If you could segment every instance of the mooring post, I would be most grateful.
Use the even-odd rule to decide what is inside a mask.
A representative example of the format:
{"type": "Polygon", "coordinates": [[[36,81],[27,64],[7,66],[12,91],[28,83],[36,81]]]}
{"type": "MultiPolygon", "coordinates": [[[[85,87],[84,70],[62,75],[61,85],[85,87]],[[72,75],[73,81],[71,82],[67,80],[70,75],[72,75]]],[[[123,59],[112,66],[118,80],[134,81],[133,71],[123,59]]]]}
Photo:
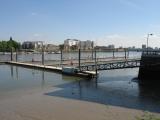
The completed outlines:
{"type": "Polygon", "coordinates": [[[113,49],[113,58],[115,58],[115,53],[114,55],[115,51],[113,49]]]}
{"type": "Polygon", "coordinates": [[[92,47],[92,58],[91,58],[93,61],[93,54],[94,52],[92,47]]]}
{"type": "Polygon", "coordinates": [[[97,76],[97,59],[96,52],[96,48],[95,51],[95,66],[96,78],[97,76]]]}
{"type": "Polygon", "coordinates": [[[125,60],[126,58],[126,48],[124,49],[125,51],[125,60]]]}
{"type": "Polygon", "coordinates": [[[61,61],[60,65],[62,66],[63,54],[62,48],[61,50],[61,58],[60,56],[61,61]]]}
{"type": "Polygon", "coordinates": [[[78,61],[79,65],[79,69],[80,69],[81,57],[81,49],[79,49],[79,58],[78,56],[79,63],[78,61]]]}
{"type": "Polygon", "coordinates": [[[44,65],[44,47],[42,43],[42,65],[44,65]]]}
{"type": "Polygon", "coordinates": [[[13,61],[13,48],[11,48],[11,61],[13,61]]]}
{"type": "Polygon", "coordinates": [[[16,48],[16,63],[18,60],[18,50],[16,48]]]}
{"type": "Polygon", "coordinates": [[[93,61],[93,56],[94,50],[93,52],[94,48],[94,44],[92,40],[92,59],[93,61]]]}
{"type": "Polygon", "coordinates": [[[129,59],[129,49],[128,52],[127,56],[129,59]]]}
{"type": "Polygon", "coordinates": [[[79,69],[80,71],[81,59],[81,49],[79,49],[79,58],[78,56],[79,63],[78,61],[79,65],[79,69]]]}

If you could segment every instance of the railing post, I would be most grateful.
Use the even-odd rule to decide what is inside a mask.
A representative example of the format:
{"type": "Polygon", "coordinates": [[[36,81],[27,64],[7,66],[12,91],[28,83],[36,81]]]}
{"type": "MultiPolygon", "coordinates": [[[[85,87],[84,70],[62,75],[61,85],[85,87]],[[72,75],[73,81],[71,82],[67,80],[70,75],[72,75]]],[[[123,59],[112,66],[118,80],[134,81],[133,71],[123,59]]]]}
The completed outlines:
{"type": "Polygon", "coordinates": [[[92,40],[92,46],[91,44],[92,48],[92,59],[93,61],[93,56],[94,50],[93,52],[94,48],[94,44],[92,40]]]}
{"type": "Polygon", "coordinates": [[[95,51],[95,66],[96,78],[97,76],[97,59],[96,52],[96,48],[95,51]]]}
{"type": "Polygon", "coordinates": [[[126,58],[126,48],[124,49],[125,51],[125,60],[126,58]]]}
{"type": "Polygon", "coordinates": [[[18,60],[18,50],[16,48],[16,63],[18,60]]]}
{"type": "Polygon", "coordinates": [[[127,56],[129,59],[129,49],[128,52],[127,56]]]}
{"type": "Polygon", "coordinates": [[[115,53],[114,55],[115,51],[113,49],[113,58],[115,58],[115,53]]]}
{"type": "Polygon", "coordinates": [[[13,61],[13,48],[11,48],[11,61],[13,61]]]}
{"type": "Polygon", "coordinates": [[[61,51],[61,55],[60,60],[61,58],[61,64],[60,62],[61,66],[62,66],[62,65],[63,53],[62,48],[61,51]]]}
{"type": "Polygon", "coordinates": [[[92,61],[93,59],[93,55],[94,51],[93,53],[93,47],[92,50],[92,61]]]}
{"type": "Polygon", "coordinates": [[[42,43],[42,65],[44,65],[44,47],[42,43]]]}
{"type": "Polygon", "coordinates": [[[79,58],[78,56],[79,63],[78,61],[79,65],[79,69],[80,69],[81,61],[81,49],[79,49],[79,58]]]}

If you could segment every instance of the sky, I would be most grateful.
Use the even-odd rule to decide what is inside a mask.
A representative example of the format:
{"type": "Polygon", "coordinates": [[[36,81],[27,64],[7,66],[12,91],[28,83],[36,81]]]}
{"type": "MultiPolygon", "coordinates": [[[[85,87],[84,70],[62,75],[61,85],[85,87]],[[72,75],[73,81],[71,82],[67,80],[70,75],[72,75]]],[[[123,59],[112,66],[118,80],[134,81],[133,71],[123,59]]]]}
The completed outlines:
{"type": "Polygon", "coordinates": [[[8,40],[12,36],[16,40],[20,42],[33,40],[34,41],[45,41],[45,43],[62,44],[64,40],[70,38],[70,39],[89,40],[93,40],[96,45],[101,45],[106,46],[110,44],[114,44],[117,47],[121,46],[125,47],[132,46],[140,47],[144,44],[146,44],[147,38],[147,34],[153,33],[153,36],[149,36],[149,46],[154,47],[160,47],[160,0],[0,0],[0,40],[8,40]]]}

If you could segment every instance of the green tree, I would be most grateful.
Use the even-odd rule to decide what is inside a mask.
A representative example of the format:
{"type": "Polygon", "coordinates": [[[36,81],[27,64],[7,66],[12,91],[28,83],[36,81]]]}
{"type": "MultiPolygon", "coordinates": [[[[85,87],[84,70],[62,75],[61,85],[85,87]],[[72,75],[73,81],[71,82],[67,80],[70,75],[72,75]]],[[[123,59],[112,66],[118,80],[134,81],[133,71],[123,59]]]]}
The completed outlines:
{"type": "Polygon", "coordinates": [[[20,49],[20,43],[19,43],[14,40],[13,41],[11,36],[9,41],[0,41],[0,52],[7,52],[11,51],[12,47],[15,52],[16,49],[20,49]]]}

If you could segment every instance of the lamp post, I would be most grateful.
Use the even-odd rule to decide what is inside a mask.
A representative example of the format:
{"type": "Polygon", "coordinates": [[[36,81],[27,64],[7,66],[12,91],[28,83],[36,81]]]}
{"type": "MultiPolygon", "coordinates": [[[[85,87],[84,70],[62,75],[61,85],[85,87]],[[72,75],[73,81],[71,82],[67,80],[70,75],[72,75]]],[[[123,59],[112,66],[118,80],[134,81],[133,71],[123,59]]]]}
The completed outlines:
{"type": "Polygon", "coordinates": [[[149,36],[150,36],[154,35],[151,33],[147,35],[147,55],[148,53],[148,44],[149,36]]]}

